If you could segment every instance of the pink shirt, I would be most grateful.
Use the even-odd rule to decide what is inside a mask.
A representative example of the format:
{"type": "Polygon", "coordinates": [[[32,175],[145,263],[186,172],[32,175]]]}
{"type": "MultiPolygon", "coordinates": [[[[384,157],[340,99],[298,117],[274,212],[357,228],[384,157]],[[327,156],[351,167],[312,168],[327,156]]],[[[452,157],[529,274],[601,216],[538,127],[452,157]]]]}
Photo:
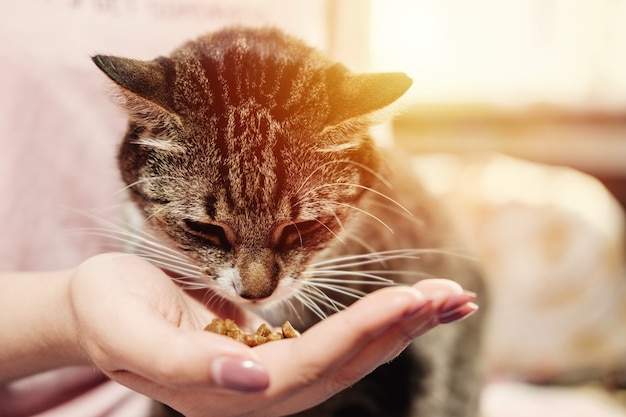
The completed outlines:
{"type": "Polygon", "coordinates": [[[28,416],[47,417],[89,416],[126,417],[139,417],[148,415],[151,403],[149,399],[107,379],[104,375],[94,368],[86,367],[74,367],[51,371],[13,382],[7,386],[0,388],[0,415],[4,417],[24,417],[28,416]]]}

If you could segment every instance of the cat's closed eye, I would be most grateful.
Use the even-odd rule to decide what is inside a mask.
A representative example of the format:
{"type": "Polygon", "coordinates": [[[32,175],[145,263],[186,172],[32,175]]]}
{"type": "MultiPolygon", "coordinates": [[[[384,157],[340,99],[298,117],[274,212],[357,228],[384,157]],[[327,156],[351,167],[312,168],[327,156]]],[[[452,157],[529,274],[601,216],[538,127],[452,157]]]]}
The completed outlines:
{"type": "Polygon", "coordinates": [[[278,243],[278,247],[283,248],[291,248],[298,245],[303,245],[305,237],[318,231],[324,227],[322,222],[316,219],[313,220],[309,220],[291,223],[286,225],[282,230],[278,243]]]}
{"type": "Polygon", "coordinates": [[[223,249],[228,249],[232,246],[223,227],[212,223],[200,222],[188,219],[185,219],[184,222],[186,231],[190,234],[197,238],[199,238],[213,246],[223,249]]]}

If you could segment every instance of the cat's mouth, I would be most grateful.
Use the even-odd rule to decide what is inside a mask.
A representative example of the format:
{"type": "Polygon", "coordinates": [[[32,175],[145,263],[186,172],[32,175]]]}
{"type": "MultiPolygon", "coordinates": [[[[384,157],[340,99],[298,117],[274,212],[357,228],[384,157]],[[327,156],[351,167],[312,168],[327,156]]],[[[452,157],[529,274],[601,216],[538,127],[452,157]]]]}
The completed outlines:
{"type": "Polygon", "coordinates": [[[287,276],[280,279],[274,289],[267,296],[257,297],[247,295],[239,280],[239,275],[235,269],[230,269],[223,272],[213,280],[215,292],[221,296],[238,305],[249,308],[264,308],[275,303],[286,300],[292,296],[297,290],[295,287],[296,280],[291,276],[287,276]]]}
{"type": "Polygon", "coordinates": [[[239,296],[236,297],[236,300],[230,300],[246,306],[265,307],[276,302],[279,302],[289,298],[293,294],[293,290],[289,288],[280,286],[269,296],[264,298],[246,298],[239,296]]]}

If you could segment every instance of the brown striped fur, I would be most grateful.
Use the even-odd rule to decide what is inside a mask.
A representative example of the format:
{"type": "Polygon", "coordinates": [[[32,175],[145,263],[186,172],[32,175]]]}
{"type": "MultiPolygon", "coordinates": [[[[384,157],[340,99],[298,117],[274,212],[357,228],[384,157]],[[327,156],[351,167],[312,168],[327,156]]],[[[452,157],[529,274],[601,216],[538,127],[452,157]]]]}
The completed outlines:
{"type": "MultiPolygon", "coordinates": [[[[312,289],[318,274],[340,279],[349,291],[371,291],[388,278],[407,284],[428,276],[454,278],[468,288],[480,291],[480,281],[470,263],[444,249],[459,248],[439,206],[402,169],[377,150],[367,131],[376,113],[398,99],[409,87],[412,81],[402,73],[355,74],[293,38],[273,29],[232,28],[213,33],[185,44],[169,55],[148,62],[109,56],[94,56],[95,63],[120,87],[120,96],[129,116],[129,127],[119,151],[119,167],[148,230],[178,254],[175,262],[163,259],[159,265],[185,276],[195,271],[194,280],[221,296],[251,308],[259,307],[270,320],[290,318],[302,328],[354,300],[332,283],[312,289]],[[309,309],[292,317],[296,299],[309,309]]],[[[305,416],[473,416],[479,388],[477,352],[480,316],[435,331],[419,340],[398,359],[305,416]]]]}

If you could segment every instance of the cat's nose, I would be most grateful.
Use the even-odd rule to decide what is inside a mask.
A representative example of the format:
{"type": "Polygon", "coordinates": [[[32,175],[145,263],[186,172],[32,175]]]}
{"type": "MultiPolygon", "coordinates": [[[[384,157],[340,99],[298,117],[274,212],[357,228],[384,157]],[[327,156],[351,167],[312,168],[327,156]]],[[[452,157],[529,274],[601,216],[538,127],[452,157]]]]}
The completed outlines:
{"type": "Polygon", "coordinates": [[[255,301],[256,300],[261,300],[270,297],[273,293],[276,287],[276,286],[273,282],[278,280],[276,278],[267,276],[264,273],[263,276],[257,276],[256,279],[253,277],[247,276],[245,280],[242,278],[241,285],[237,288],[239,296],[247,300],[255,301]]]}
{"type": "Polygon", "coordinates": [[[239,274],[239,280],[235,284],[235,288],[238,294],[243,298],[249,300],[261,300],[270,297],[278,285],[279,277],[279,268],[276,262],[275,255],[270,251],[256,252],[254,256],[242,256],[237,266],[239,274]]]}
{"type": "Polygon", "coordinates": [[[240,297],[241,297],[247,300],[254,301],[260,301],[267,298],[271,296],[272,292],[266,293],[268,292],[265,292],[261,294],[256,294],[245,291],[239,293],[240,297]]]}

